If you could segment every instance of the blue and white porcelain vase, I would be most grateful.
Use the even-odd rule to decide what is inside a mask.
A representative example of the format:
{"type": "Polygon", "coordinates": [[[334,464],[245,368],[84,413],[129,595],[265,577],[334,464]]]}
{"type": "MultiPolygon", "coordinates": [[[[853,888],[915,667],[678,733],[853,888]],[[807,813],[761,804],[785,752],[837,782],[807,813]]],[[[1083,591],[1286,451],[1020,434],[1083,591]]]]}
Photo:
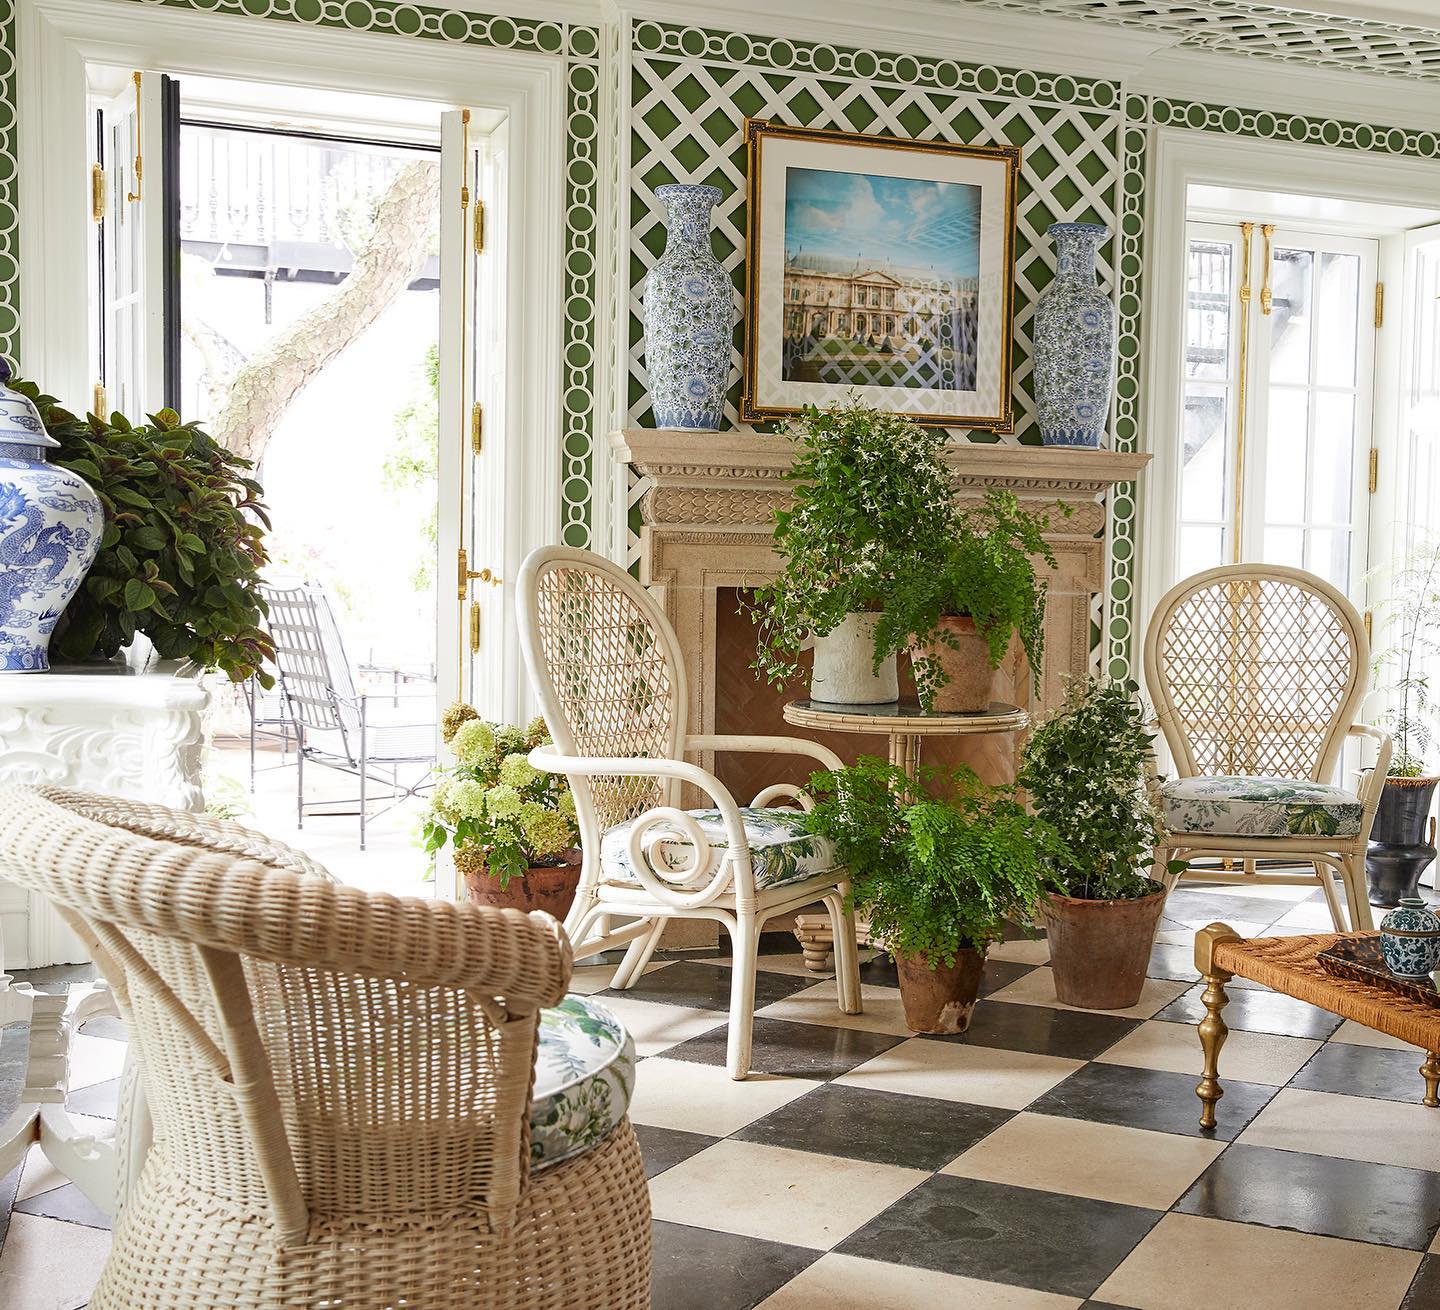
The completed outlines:
{"type": "Polygon", "coordinates": [[[646,278],[644,291],[645,359],[655,423],[658,427],[702,431],[721,429],[731,366],[731,336],[735,318],[731,280],[711,248],[711,209],[723,197],[720,189],[706,185],[672,184],[656,187],[655,195],[667,206],[668,245],[646,278]]]}
{"type": "Polygon", "coordinates": [[[1098,287],[1096,263],[1099,246],[1110,234],[1105,224],[1055,223],[1047,229],[1056,244],[1058,265],[1055,281],[1036,306],[1032,333],[1034,378],[1042,442],[1046,445],[1100,447],[1106,427],[1113,386],[1116,333],[1114,305],[1098,287]]]}
{"type": "Polygon", "coordinates": [[[48,464],[46,450],[60,445],[46,433],[37,409],[27,396],[8,387],[10,369],[0,360],[0,672],[42,672],[48,670],[48,643],[55,625],[96,558],[103,529],[103,510],[96,492],[77,474],[48,464]]]}
{"type": "Polygon", "coordinates": [[[1381,947],[1386,966],[1396,976],[1411,978],[1424,978],[1440,967],[1440,918],[1418,897],[1401,898],[1398,907],[1387,914],[1381,922],[1381,947]]]}

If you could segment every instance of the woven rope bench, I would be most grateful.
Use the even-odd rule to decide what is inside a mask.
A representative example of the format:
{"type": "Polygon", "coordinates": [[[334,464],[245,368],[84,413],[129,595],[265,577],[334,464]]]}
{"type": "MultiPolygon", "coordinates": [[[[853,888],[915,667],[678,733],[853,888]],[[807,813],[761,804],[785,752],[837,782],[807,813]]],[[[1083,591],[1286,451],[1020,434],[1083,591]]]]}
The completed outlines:
{"type": "Polygon", "coordinates": [[[1212,1128],[1216,1125],[1215,1105],[1224,1094],[1218,1076],[1219,1053],[1229,1032],[1221,1014],[1229,999],[1224,985],[1237,975],[1411,1044],[1426,1052],[1419,1070],[1425,1082],[1424,1105],[1440,1105],[1440,1010],[1391,991],[1330,975],[1315,958],[1337,940],[1337,934],[1244,939],[1223,923],[1213,923],[1196,934],[1195,963],[1206,984],[1202,997],[1206,1013],[1198,1028],[1204,1054],[1203,1073],[1196,1092],[1202,1102],[1201,1127],[1212,1128]]]}

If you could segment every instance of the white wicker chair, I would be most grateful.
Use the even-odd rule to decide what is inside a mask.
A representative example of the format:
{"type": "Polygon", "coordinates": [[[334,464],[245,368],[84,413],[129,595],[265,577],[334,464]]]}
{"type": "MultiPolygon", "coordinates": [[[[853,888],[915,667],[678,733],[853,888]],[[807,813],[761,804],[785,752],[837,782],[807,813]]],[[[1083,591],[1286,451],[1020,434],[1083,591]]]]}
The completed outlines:
{"type": "MultiPolygon", "coordinates": [[[[823,768],[840,767],[839,757],[818,743],[788,737],[696,735],[686,733],[686,676],[672,625],[649,593],[625,571],[589,552],[552,546],[534,551],[521,568],[518,602],[522,651],[555,745],[531,754],[534,766],[568,775],[574,791],[584,854],[579,892],[565,926],[580,958],[629,943],[612,985],[626,989],[637,983],[671,918],[705,918],[723,923],[734,944],[727,1064],[731,1078],[743,1079],[749,1071],[758,935],[765,920],[821,900],[828,907],[834,930],[839,1004],[846,1014],[861,1011],[854,918],[844,904],[849,886],[843,868],[773,885],[758,885],[751,848],[756,836],[729,791],[717,777],[682,758],[684,751],[722,750],[811,756],[823,768]],[[709,797],[714,817],[708,839],[692,811],[677,809],[682,783],[709,797]],[[623,845],[629,861],[622,877],[602,859],[602,837],[629,824],[623,845]],[[678,853],[682,868],[663,856],[678,853]]],[[[800,788],[781,783],[760,791],[750,807],[767,807],[784,798],[807,809],[812,801],[800,788]]]]}
{"type": "Polygon", "coordinates": [[[1145,643],[1145,676],[1178,776],[1157,787],[1168,830],[1159,860],[1218,857],[1226,867],[1188,871],[1210,882],[1320,884],[1338,932],[1347,930],[1332,878],[1337,871],[1345,888],[1351,928],[1373,928],[1363,865],[1367,842],[1392,750],[1388,734],[1356,722],[1368,671],[1368,644],[1358,612],[1334,586],[1301,570],[1255,564],[1218,567],[1183,580],[1161,599],[1151,619],[1145,643]],[[1329,786],[1339,769],[1346,736],[1370,738],[1377,744],[1377,760],[1354,794],[1329,786]],[[1312,874],[1256,870],[1258,859],[1313,865],[1312,874]],[[1286,790],[1275,782],[1293,786],[1293,798],[1277,800],[1286,790]]]}
{"type": "Polygon", "coordinates": [[[290,1310],[410,1306],[442,1310],[637,1310],[650,1306],[650,1212],[643,1168],[628,1118],[582,1154],[532,1169],[531,1116],[541,1009],[561,1002],[572,969],[570,948],[550,916],[374,894],[336,883],[306,857],[234,825],[147,805],[56,789],[0,791],[0,867],[6,877],[45,895],[95,952],[136,1046],[155,1141],[120,1214],[91,1310],[290,1310]]]}

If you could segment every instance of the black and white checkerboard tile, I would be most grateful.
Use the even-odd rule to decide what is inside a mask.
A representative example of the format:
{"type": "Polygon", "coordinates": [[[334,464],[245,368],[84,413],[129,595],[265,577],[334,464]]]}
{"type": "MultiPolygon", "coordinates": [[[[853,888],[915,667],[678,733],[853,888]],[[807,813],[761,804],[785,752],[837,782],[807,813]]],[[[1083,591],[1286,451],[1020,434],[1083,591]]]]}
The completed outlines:
{"type": "MultiPolygon", "coordinates": [[[[607,990],[612,965],[577,969],[575,989],[600,994],[632,1030],[641,1056],[632,1114],[650,1173],[655,1220],[655,1310],[837,1310],[935,1306],[953,1310],[1072,1310],[1079,1306],[1163,1310],[1308,1310],[1319,1305],[1374,1310],[1432,1310],[1440,1306],[1440,1113],[1420,1106],[1419,1052],[1295,1001],[1244,983],[1232,988],[1218,1131],[1198,1129],[1199,990],[1190,954],[1194,929],[1219,918],[1249,935],[1326,929],[1324,903],[1301,887],[1248,892],[1187,885],[1170,899],[1140,1005],[1120,1013],[1071,1010],[1055,1002],[1043,941],[1013,940],[993,949],[971,1031],[959,1038],[916,1037],[905,1028],[893,968],[878,959],[863,967],[864,1015],[841,1015],[831,979],[806,973],[791,938],[769,934],[757,986],[753,1077],[732,1083],[724,1068],[730,966],[719,954],[658,960],[630,992],[607,990]]],[[[69,1310],[82,1304],[109,1241],[103,1218],[34,1154],[21,1175],[0,1184],[0,1210],[19,1187],[0,1261],[0,1306],[69,1310]]],[[[112,1115],[120,1044],[109,1031],[88,1036],[74,1110],[112,1115]]],[[[7,1069],[0,1044],[0,1110],[7,1069]]]]}

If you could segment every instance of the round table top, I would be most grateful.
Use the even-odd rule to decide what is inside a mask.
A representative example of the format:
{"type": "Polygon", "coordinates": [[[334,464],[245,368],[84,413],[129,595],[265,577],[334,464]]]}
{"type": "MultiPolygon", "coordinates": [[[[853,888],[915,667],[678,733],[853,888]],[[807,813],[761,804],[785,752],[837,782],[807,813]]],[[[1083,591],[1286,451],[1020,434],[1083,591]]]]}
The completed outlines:
{"type": "Polygon", "coordinates": [[[1010,704],[992,702],[986,710],[969,712],[924,711],[918,705],[901,702],[869,705],[850,705],[805,699],[788,702],[783,709],[784,721],[794,726],[841,732],[918,736],[1002,733],[1020,731],[1028,725],[1029,717],[1025,710],[1010,704]]]}

